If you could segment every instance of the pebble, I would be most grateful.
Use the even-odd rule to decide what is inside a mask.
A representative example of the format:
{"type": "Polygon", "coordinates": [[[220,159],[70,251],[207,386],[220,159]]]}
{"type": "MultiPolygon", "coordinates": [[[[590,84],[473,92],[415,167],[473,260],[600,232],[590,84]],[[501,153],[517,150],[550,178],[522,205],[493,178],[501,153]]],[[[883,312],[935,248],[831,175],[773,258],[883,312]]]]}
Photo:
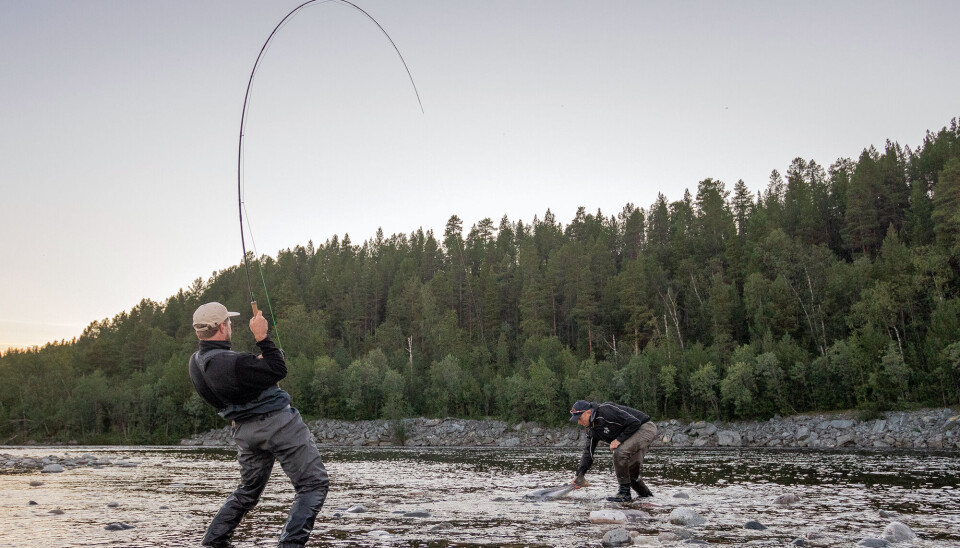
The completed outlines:
{"type": "Polygon", "coordinates": [[[898,516],[899,515],[895,512],[888,511],[884,510],[880,510],[879,515],[880,517],[889,519],[890,518],[894,518],[898,516]]]}
{"type": "Polygon", "coordinates": [[[765,530],[768,528],[758,521],[754,520],[750,520],[743,525],[743,529],[756,530],[765,530]]]}
{"type": "Polygon", "coordinates": [[[134,528],[134,526],[123,522],[111,522],[106,525],[104,529],[111,531],[126,530],[134,528]]]}
{"type": "Polygon", "coordinates": [[[39,481],[32,481],[28,484],[32,487],[36,487],[44,485],[44,483],[39,481]]]}
{"type": "Polygon", "coordinates": [[[119,506],[119,503],[115,501],[112,501],[107,503],[107,507],[111,508],[115,508],[119,506]]]}
{"type": "Polygon", "coordinates": [[[28,501],[28,505],[33,506],[33,505],[37,505],[39,504],[35,501],[32,500],[28,501]]]}
{"type": "Polygon", "coordinates": [[[625,529],[621,528],[617,528],[609,531],[604,534],[601,544],[606,548],[625,546],[632,544],[632,538],[629,532],[625,529]]]}
{"type": "Polygon", "coordinates": [[[683,507],[674,509],[669,516],[668,521],[673,524],[678,525],[685,525],[694,526],[703,524],[705,520],[697,511],[691,508],[683,507]]]}

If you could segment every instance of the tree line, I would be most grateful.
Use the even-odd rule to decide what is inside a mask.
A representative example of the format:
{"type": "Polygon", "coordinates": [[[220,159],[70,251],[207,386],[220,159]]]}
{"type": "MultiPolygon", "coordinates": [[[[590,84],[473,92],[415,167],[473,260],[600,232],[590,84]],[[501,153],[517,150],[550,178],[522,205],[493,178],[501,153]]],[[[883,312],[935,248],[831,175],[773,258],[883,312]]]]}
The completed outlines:
{"type": "MultiPolygon", "coordinates": [[[[783,173],[773,171],[765,188],[754,195],[741,179],[732,186],[707,178],[674,202],[661,194],[647,209],[628,204],[617,214],[578,212],[565,227],[550,211],[530,222],[482,219],[466,230],[460,217],[451,216],[441,236],[424,230],[387,237],[381,232],[360,244],[335,236],[320,245],[297,246],[260,259],[290,373],[283,384],[305,416],[350,419],[395,418],[420,415],[562,422],[573,400],[619,401],[661,417],[744,419],[834,409],[883,410],[960,403],[960,128],[955,120],[914,149],[888,141],[882,149],[866,147],[857,159],[841,158],[828,167],[797,157],[783,173]]],[[[29,439],[75,440],[91,443],[167,443],[223,423],[195,394],[186,373],[186,361],[197,345],[190,321],[197,305],[216,299],[236,311],[248,310],[245,273],[238,264],[194,283],[161,303],[146,300],[112,318],[91,323],[78,338],[26,350],[10,350],[0,358],[0,443],[21,443],[29,439]]],[[[256,350],[244,329],[239,329],[234,348],[256,350]]]]}

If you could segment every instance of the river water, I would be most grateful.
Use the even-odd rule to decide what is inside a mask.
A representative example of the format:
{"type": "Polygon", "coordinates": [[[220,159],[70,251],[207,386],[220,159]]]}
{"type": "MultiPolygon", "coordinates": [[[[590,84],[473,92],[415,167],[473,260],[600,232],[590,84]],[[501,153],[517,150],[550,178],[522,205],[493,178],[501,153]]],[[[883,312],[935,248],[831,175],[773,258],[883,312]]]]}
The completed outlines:
{"type": "MultiPolygon", "coordinates": [[[[886,525],[894,520],[908,524],[920,537],[912,546],[960,547],[960,453],[846,452],[744,449],[656,449],[647,455],[643,474],[656,496],[628,506],[649,512],[653,519],[626,527],[649,537],[679,529],[666,519],[677,506],[691,506],[707,519],[705,525],[686,528],[696,537],[712,544],[782,546],[812,531],[820,534],[808,546],[853,546],[865,537],[880,537],[886,525]],[[798,504],[778,506],[773,500],[785,492],[799,495],[798,504]],[[758,520],[769,528],[760,532],[742,528],[748,520],[758,520]]],[[[600,453],[588,478],[593,484],[557,501],[533,502],[522,496],[535,488],[556,486],[571,481],[580,452],[552,449],[417,449],[321,447],[333,485],[308,546],[378,546],[443,548],[457,546],[565,547],[598,546],[604,532],[616,526],[589,523],[589,511],[622,506],[603,500],[617,489],[608,450],[600,453]],[[430,517],[405,517],[402,513],[423,510],[430,517]],[[346,509],[360,503],[367,511],[347,514],[346,509]]],[[[136,462],[136,468],[76,466],[58,474],[42,474],[38,471],[0,472],[0,547],[53,547],[122,546],[151,547],[198,546],[206,525],[239,479],[234,450],[169,447],[6,447],[1,452],[18,456],[93,456],[136,462]],[[121,532],[104,530],[109,522],[123,522],[135,527],[121,532]]],[[[275,546],[293,494],[278,465],[259,505],[241,524],[233,541],[238,548],[275,546]]]]}

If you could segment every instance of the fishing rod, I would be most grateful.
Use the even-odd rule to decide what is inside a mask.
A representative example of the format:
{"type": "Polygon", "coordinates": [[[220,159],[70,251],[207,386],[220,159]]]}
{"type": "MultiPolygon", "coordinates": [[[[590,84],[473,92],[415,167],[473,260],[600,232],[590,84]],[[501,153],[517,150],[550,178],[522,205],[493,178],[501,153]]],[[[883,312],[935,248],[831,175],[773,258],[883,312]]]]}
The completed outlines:
{"type": "MultiPolygon", "coordinates": [[[[357,10],[377,26],[393,47],[405,69],[414,92],[422,114],[424,113],[423,105],[411,73],[398,47],[380,23],[367,12],[355,4],[347,0],[308,0],[287,13],[276,26],[263,44],[252,69],[246,89],[241,116],[239,137],[237,177],[238,187],[238,203],[241,241],[243,253],[243,261],[250,298],[252,312],[255,317],[259,311],[251,280],[244,234],[244,206],[242,173],[245,118],[252,84],[259,65],[269,44],[281,27],[302,9],[312,4],[334,3],[346,6],[357,10]]],[[[273,325],[276,330],[276,321],[273,314],[259,257],[255,257],[260,268],[260,275],[273,325]]],[[[249,215],[247,215],[247,222],[249,230],[249,215]]]]}

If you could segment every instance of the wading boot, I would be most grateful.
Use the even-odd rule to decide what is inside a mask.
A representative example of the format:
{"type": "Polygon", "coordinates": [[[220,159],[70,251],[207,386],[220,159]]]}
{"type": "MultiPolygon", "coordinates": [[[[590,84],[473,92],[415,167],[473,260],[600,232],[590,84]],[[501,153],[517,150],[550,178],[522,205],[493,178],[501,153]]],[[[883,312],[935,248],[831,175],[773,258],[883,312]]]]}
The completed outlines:
{"type": "Polygon", "coordinates": [[[627,484],[620,484],[618,493],[614,496],[606,498],[608,501],[615,502],[627,502],[632,500],[631,491],[631,486],[628,482],[627,484]]]}
{"type": "Polygon", "coordinates": [[[653,493],[649,490],[642,479],[639,477],[631,481],[630,485],[637,493],[639,497],[652,497],[653,493]]]}

